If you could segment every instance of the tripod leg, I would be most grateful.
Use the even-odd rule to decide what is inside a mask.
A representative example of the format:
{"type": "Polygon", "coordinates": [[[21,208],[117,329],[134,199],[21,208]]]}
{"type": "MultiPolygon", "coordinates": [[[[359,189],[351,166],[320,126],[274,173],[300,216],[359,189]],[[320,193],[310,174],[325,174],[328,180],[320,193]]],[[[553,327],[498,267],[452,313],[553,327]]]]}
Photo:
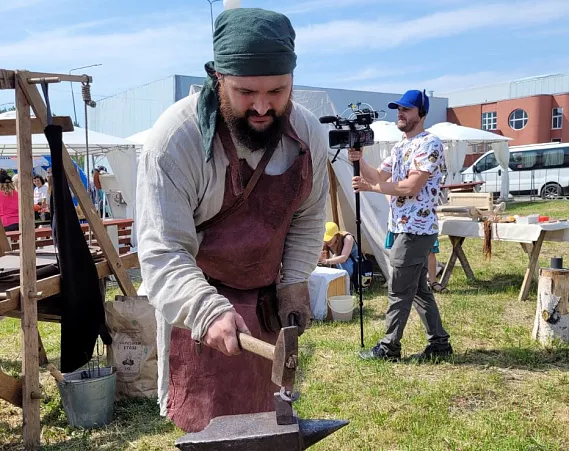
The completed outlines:
{"type": "MultiPolygon", "coordinates": [[[[360,192],[355,192],[356,228],[356,240],[358,248],[357,270],[358,272],[358,292],[359,300],[360,322],[360,329],[361,347],[364,347],[363,311],[363,302],[362,279],[362,259],[361,232],[361,221],[360,198],[360,192]]],[[[354,161],[353,166],[353,172],[354,176],[360,176],[360,166],[359,161],[354,161]]]]}

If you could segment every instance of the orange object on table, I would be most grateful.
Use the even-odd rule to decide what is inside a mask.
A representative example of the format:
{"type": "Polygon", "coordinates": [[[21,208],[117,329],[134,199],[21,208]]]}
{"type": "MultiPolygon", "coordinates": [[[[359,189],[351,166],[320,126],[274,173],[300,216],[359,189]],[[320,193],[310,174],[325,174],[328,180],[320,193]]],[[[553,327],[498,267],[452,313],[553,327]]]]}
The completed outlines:
{"type": "Polygon", "coordinates": [[[546,222],[550,220],[550,217],[548,216],[539,216],[538,218],[538,222],[546,222]]]}

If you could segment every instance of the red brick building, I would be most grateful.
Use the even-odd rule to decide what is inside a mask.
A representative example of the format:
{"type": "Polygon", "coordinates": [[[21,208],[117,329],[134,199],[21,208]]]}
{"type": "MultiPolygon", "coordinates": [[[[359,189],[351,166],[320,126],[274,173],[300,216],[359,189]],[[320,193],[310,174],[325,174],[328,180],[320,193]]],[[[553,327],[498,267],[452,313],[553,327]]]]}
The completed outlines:
{"type": "MultiPolygon", "coordinates": [[[[449,107],[447,111],[447,121],[461,125],[482,129],[513,138],[508,144],[512,146],[552,142],[569,142],[569,74],[556,74],[471,89],[449,94],[449,107]]],[[[479,157],[479,153],[467,156],[466,166],[479,157]]],[[[478,152],[487,151],[482,145],[478,152]]]]}

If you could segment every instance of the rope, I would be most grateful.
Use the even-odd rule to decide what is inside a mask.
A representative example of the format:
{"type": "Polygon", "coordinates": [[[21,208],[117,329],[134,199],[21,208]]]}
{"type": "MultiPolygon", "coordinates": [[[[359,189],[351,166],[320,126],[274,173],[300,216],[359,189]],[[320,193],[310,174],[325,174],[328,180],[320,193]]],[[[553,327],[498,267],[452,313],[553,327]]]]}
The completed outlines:
{"type": "MultiPolygon", "coordinates": [[[[84,103],[84,109],[85,131],[86,154],[87,184],[87,190],[89,190],[90,170],[90,157],[89,148],[88,125],[88,106],[94,108],[97,104],[91,99],[90,84],[87,82],[82,82],[81,90],[84,103]]],[[[92,234],[91,227],[89,227],[89,246],[92,246],[92,234]]]]}
{"type": "Polygon", "coordinates": [[[93,101],[91,97],[91,85],[87,82],[82,82],[81,90],[84,103],[84,109],[85,131],[86,152],[87,166],[86,164],[87,173],[87,179],[89,182],[90,172],[90,160],[89,149],[88,126],[88,106],[93,108],[96,106],[96,102],[93,101]]]}

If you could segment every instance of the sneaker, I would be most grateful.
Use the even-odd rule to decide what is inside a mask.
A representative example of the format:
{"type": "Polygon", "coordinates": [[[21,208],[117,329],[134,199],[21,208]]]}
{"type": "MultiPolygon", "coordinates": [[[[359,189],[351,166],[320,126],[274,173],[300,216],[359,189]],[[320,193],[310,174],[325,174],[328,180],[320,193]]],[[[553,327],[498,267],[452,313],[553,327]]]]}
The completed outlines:
{"type": "Polygon", "coordinates": [[[378,344],[369,350],[363,350],[359,352],[359,357],[363,360],[382,360],[395,362],[401,359],[401,353],[393,354],[389,354],[387,350],[379,344],[378,344]]]}
{"type": "Polygon", "coordinates": [[[432,291],[439,293],[448,293],[449,290],[445,287],[444,287],[438,282],[434,282],[430,284],[432,291]]]}
{"type": "Polygon", "coordinates": [[[451,345],[448,342],[446,345],[434,344],[429,344],[422,353],[417,354],[410,356],[411,359],[424,361],[428,360],[435,361],[445,359],[453,354],[453,350],[451,345]]]}

